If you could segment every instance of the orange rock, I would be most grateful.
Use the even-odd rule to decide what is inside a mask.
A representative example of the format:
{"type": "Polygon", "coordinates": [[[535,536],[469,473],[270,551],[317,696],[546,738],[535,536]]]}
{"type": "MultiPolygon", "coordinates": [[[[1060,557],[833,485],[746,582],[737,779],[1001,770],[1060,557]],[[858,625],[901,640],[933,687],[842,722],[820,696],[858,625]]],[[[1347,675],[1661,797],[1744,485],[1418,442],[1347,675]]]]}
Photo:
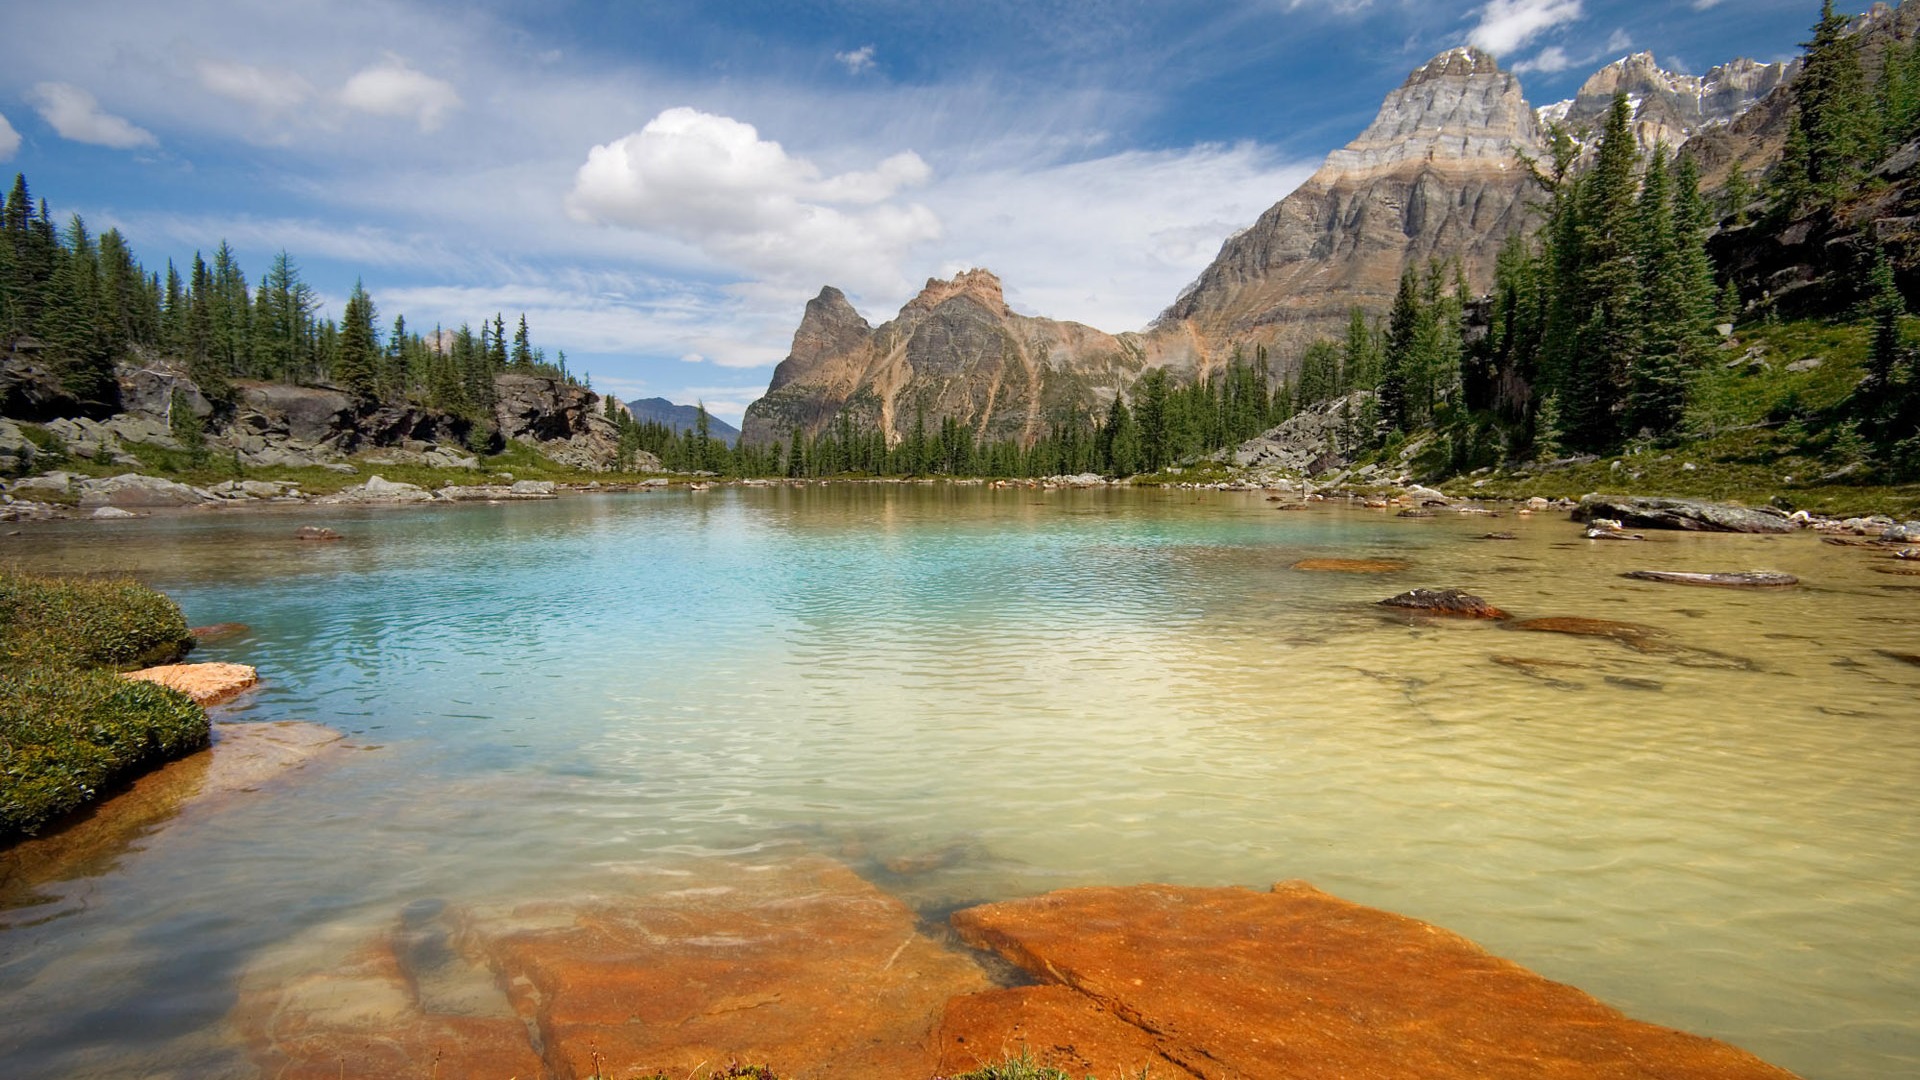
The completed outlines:
{"type": "Polygon", "coordinates": [[[989,948],[1036,975],[1063,983],[1151,1036],[1159,1053],[1205,1080],[1424,1078],[1490,1080],[1785,1080],[1792,1075],[1723,1043],[1630,1019],[1576,989],[1547,980],[1438,927],[1332,897],[1302,883],[1284,883],[1271,891],[1150,886],[1079,889],[960,911],[952,919],[965,941],[989,948]]]}
{"type": "Polygon", "coordinates": [[[938,1032],[939,1074],[945,1077],[969,1072],[1020,1055],[1073,1076],[1136,1077],[1144,1071],[1151,1077],[1184,1078],[1195,1075],[1163,1056],[1154,1038],[1144,1030],[1118,1018],[1092,998],[1064,986],[1046,985],[992,991],[955,998],[947,1006],[938,1032]]]}
{"type": "Polygon", "coordinates": [[[258,682],[257,671],[249,666],[231,663],[203,663],[159,666],[125,674],[125,678],[153,682],[185,693],[200,705],[216,704],[231,698],[258,682]]]}
{"type": "Polygon", "coordinates": [[[706,860],[637,868],[648,883],[627,896],[528,904],[510,910],[438,915],[368,944],[324,941],[304,946],[292,961],[264,962],[244,980],[234,1018],[267,1075],[333,1078],[345,1060],[348,1076],[429,1076],[440,1053],[439,1076],[549,1077],[578,1080],[596,1073],[607,1077],[690,1076],[734,1062],[768,1065],[784,1080],[922,1080],[936,1073],[935,1026],[948,999],[992,987],[976,961],[919,933],[913,912],[830,858],[805,856],[745,865],[706,860]],[[450,991],[431,995],[435,971],[422,969],[432,959],[450,991]],[[425,948],[407,948],[408,935],[430,937],[425,948]]]}
{"type": "Polygon", "coordinates": [[[1365,574],[1398,572],[1408,568],[1408,564],[1402,561],[1388,560],[1318,558],[1301,560],[1291,565],[1293,570],[1308,571],[1365,574]]]}
{"type": "Polygon", "coordinates": [[[246,635],[251,632],[251,628],[246,624],[234,622],[227,622],[189,629],[189,634],[198,646],[213,642],[246,635]]]}

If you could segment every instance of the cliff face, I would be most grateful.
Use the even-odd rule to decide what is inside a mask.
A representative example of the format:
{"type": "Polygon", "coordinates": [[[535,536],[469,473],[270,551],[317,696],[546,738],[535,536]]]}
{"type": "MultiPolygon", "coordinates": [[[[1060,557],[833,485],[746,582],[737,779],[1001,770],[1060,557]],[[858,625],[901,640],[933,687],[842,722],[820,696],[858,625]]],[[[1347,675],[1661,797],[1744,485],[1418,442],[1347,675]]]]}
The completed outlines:
{"type": "Polygon", "coordinates": [[[1188,351],[1205,367],[1236,345],[1270,344],[1281,365],[1292,363],[1305,345],[1318,338],[1343,335],[1350,308],[1357,305],[1377,314],[1388,308],[1403,270],[1410,262],[1460,258],[1474,288],[1490,286],[1495,256],[1507,237],[1527,227],[1535,186],[1519,158],[1544,156],[1540,126],[1516,79],[1480,50],[1456,49],[1419,68],[1386,99],[1374,123],[1348,146],[1331,154],[1313,177],[1225,245],[1213,264],[1156,322],[1150,335],[1157,352],[1173,359],[1188,351]]]}
{"type": "Polygon", "coordinates": [[[1142,368],[1138,345],[1082,325],[1016,314],[1006,305],[999,279],[986,270],[970,270],[949,281],[933,280],[888,323],[872,328],[837,289],[828,286],[808,304],[788,357],[777,367],[766,395],[747,408],[741,439],[750,445],[788,438],[795,426],[815,434],[846,411],[861,428],[877,427],[896,440],[910,431],[920,415],[933,432],[950,416],[984,439],[1035,438],[1057,417],[1099,409],[1142,368]]]}

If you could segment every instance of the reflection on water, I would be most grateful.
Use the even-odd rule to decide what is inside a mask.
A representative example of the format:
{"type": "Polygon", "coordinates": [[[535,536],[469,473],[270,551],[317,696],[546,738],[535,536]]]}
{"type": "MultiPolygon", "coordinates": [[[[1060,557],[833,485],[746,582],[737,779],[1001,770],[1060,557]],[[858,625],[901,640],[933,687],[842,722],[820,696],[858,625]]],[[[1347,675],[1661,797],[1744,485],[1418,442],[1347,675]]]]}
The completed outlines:
{"type": "Polygon", "coordinates": [[[206,653],[257,665],[266,681],[236,718],[317,720],[373,748],[272,797],[158,831],[88,887],[86,904],[0,931],[0,1052],[13,1076],[251,1075],[225,1023],[240,972],[287,937],[337,941],[413,919],[428,951],[438,906],[619,891],[623,867],[799,843],[840,858],[931,917],[972,902],[1089,883],[1263,884],[1289,878],[1444,925],[1643,1018],[1725,1038],[1811,1077],[1895,1077],[1920,1073],[1920,843],[1911,824],[1920,765],[1920,670],[1886,653],[1920,653],[1920,583],[1877,572],[1874,552],[1826,547],[1813,538],[1663,536],[1646,544],[1591,544],[1558,518],[1398,520],[1345,507],[1279,514],[1257,496],[1148,492],[1048,493],[931,487],[836,487],[597,497],[501,507],[79,523],[0,538],[0,562],[46,570],[132,569],[181,600],[191,623],[246,622],[254,634],[206,653]],[[1657,636],[1578,635],[1394,618],[1370,602],[1417,585],[1466,587],[1521,617],[1578,616],[1651,628],[1657,636]],[[1742,592],[1621,580],[1641,569],[1787,570],[1807,583],[1794,591],[1742,592]],[[1311,557],[1404,560],[1408,570],[1349,575],[1291,569],[1311,557]],[[309,522],[339,529],[342,543],[301,543],[292,531],[309,522]]]}

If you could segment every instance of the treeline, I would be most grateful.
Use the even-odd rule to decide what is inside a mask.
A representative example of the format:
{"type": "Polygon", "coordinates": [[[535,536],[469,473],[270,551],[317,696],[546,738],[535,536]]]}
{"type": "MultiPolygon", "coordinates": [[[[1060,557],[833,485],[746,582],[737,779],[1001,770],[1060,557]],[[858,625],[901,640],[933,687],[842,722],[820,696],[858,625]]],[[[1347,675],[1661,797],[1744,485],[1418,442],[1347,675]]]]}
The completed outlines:
{"type": "Polygon", "coordinates": [[[283,250],[252,285],[225,240],[206,258],[197,251],[185,272],[169,260],[164,274],[145,270],[117,228],[95,236],[78,214],[57,228],[45,201],[32,198],[25,175],[17,175],[0,214],[0,341],[38,340],[42,358],[70,392],[85,403],[112,404],[115,364],[142,349],[183,362],[196,385],[217,403],[228,399],[232,379],[333,384],[371,402],[415,402],[484,422],[493,408],[493,375],[512,369],[544,372],[571,381],[562,352],[553,363],[532,343],[524,314],[511,335],[502,317],[424,337],[397,316],[383,335],[376,305],[358,282],[339,320],[319,317],[320,299],[283,250]]]}
{"type": "Polygon", "coordinates": [[[788,439],[763,446],[729,446],[709,434],[707,413],[701,406],[694,427],[680,433],[659,422],[638,422],[609,402],[605,415],[621,427],[621,466],[630,466],[641,450],[658,456],[666,470],[744,477],[820,478],[850,475],[1024,478],[1091,473],[1119,476],[1149,473],[1239,444],[1294,414],[1292,389],[1284,380],[1275,386],[1264,347],[1250,361],[1237,351],[1224,370],[1212,378],[1176,386],[1163,369],[1148,370],[1132,387],[1132,403],[1117,396],[1102,418],[1075,411],[1056,418],[1036,440],[981,438],[954,417],[944,417],[935,428],[920,410],[904,437],[893,440],[875,424],[856,422],[852,410],[843,410],[833,423],[815,435],[795,426],[788,439]]]}

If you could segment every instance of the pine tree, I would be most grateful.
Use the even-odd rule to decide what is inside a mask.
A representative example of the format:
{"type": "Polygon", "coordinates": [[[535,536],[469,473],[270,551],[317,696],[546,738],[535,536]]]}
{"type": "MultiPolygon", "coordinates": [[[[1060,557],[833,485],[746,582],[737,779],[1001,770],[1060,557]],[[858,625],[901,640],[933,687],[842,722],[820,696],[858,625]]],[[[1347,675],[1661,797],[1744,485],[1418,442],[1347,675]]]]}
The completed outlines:
{"type": "Polygon", "coordinates": [[[1632,110],[1625,93],[1616,95],[1598,147],[1594,168],[1580,183],[1578,327],[1575,332],[1572,367],[1567,378],[1569,442],[1582,449],[1600,450],[1612,447],[1618,436],[1617,409],[1642,342],[1641,282],[1637,258],[1637,143],[1631,128],[1632,110]]]}
{"type": "Polygon", "coordinates": [[[1155,367],[1142,374],[1133,387],[1133,413],[1140,435],[1140,467],[1147,473],[1158,472],[1171,462],[1173,450],[1173,433],[1169,408],[1169,389],[1165,368],[1155,367]]]}
{"type": "Polygon", "coordinates": [[[524,369],[533,367],[534,358],[526,316],[523,312],[520,316],[518,326],[513,341],[512,361],[515,367],[524,369]]]}
{"type": "Polygon", "coordinates": [[[333,376],[336,384],[364,402],[379,399],[381,388],[381,356],[378,341],[374,330],[375,308],[361,281],[357,279],[342,316],[337,358],[333,367],[333,376]]]}
{"type": "Polygon", "coordinates": [[[1803,43],[1806,53],[1802,69],[1792,85],[1805,144],[1806,177],[1816,197],[1829,202],[1853,188],[1876,147],[1875,114],[1865,83],[1857,39],[1847,32],[1849,19],[1835,11],[1832,0],[1824,0],[1820,18],[1813,27],[1813,40],[1803,43]]]}
{"type": "Polygon", "coordinates": [[[1381,420],[1392,430],[1403,432],[1411,430],[1413,421],[1410,397],[1422,313],[1419,294],[1419,269],[1410,262],[1404,270],[1390,315],[1377,393],[1381,420]]]}

